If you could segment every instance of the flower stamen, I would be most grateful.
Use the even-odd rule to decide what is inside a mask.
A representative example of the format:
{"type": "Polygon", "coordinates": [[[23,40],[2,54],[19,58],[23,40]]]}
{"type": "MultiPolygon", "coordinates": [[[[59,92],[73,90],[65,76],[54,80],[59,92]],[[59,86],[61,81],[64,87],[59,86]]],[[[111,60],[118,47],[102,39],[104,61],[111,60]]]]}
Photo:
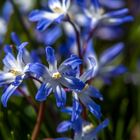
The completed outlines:
{"type": "Polygon", "coordinates": [[[52,9],[54,10],[53,11],[57,13],[63,13],[64,12],[63,9],[59,8],[60,7],[56,7],[52,9]]]}
{"type": "Polygon", "coordinates": [[[88,124],[90,125],[87,125],[83,127],[83,131],[84,133],[88,133],[90,130],[94,128],[93,124],[88,124]]]}
{"type": "Polygon", "coordinates": [[[54,74],[53,72],[52,78],[57,79],[61,78],[61,74],[59,72],[55,72],[54,74]]]}
{"type": "Polygon", "coordinates": [[[15,70],[9,70],[9,72],[16,76],[18,75],[22,75],[23,74],[19,71],[15,70]]]}
{"type": "Polygon", "coordinates": [[[84,88],[83,89],[83,90],[87,90],[89,87],[89,85],[87,83],[84,88]]]}

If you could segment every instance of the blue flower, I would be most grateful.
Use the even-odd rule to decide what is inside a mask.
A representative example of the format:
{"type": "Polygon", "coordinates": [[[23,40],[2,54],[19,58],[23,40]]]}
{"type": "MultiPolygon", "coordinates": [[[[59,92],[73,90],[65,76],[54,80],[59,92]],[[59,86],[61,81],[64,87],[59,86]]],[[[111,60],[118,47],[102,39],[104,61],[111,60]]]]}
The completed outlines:
{"type": "Polygon", "coordinates": [[[37,29],[42,31],[46,29],[47,27],[53,23],[59,23],[66,17],[70,4],[70,0],[61,0],[63,1],[57,0],[49,0],[48,3],[48,5],[51,11],[39,10],[35,10],[30,13],[29,17],[30,21],[37,22],[38,22],[37,29]]]}
{"type": "MultiPolygon", "coordinates": [[[[72,121],[71,120],[69,121],[64,121],[59,124],[57,128],[57,132],[62,133],[67,131],[71,129],[75,130],[74,131],[74,140],[88,140],[86,139],[92,140],[97,137],[97,133],[98,133],[103,129],[108,126],[109,122],[109,121],[110,120],[106,119],[96,127],[92,126],[94,125],[82,119],[80,115],[76,120],[72,121]]],[[[70,107],[68,108],[64,108],[62,111],[71,115],[73,111],[74,108],[70,108],[70,107]]]]}
{"type": "Polygon", "coordinates": [[[127,68],[125,66],[121,65],[113,65],[113,60],[114,62],[117,58],[122,52],[124,48],[124,44],[122,43],[118,43],[116,44],[111,47],[107,49],[101,54],[99,58],[98,67],[97,67],[95,76],[100,77],[105,81],[105,83],[109,84],[111,83],[110,79],[113,77],[115,77],[126,72],[127,70],[127,68]]]}
{"type": "MultiPolygon", "coordinates": [[[[21,42],[17,35],[13,32],[11,35],[12,41],[13,41],[18,52],[16,59],[15,57],[12,53],[12,47],[11,49],[10,45],[5,45],[4,52],[5,50],[6,55],[3,60],[4,66],[4,70],[2,71],[0,71],[0,86],[9,85],[7,89],[4,92],[4,93],[1,98],[2,103],[5,107],[7,106],[7,102],[10,97],[21,84],[24,79],[27,78],[33,74],[35,74],[29,69],[32,69],[33,62],[37,59],[35,54],[31,57],[29,53],[25,48],[25,45],[26,47],[28,43],[26,42],[21,43],[21,42]]],[[[44,69],[42,67],[38,66],[39,67],[36,67],[36,75],[38,78],[42,74],[44,69]]]]}
{"type": "Polygon", "coordinates": [[[74,140],[92,140],[97,138],[97,134],[103,129],[108,126],[109,122],[108,118],[107,120],[106,118],[104,121],[100,123],[97,127],[95,127],[94,129],[93,124],[89,123],[87,125],[83,126],[82,131],[82,133],[80,134],[76,133],[74,137],[74,140]]]}
{"type": "Polygon", "coordinates": [[[86,14],[87,18],[91,20],[91,28],[95,28],[98,24],[111,25],[119,25],[123,23],[132,21],[133,19],[133,17],[128,15],[127,15],[129,11],[127,8],[125,8],[118,10],[113,11],[106,13],[105,14],[105,9],[102,8],[101,5],[98,0],[91,0],[91,5],[90,3],[89,8],[84,8],[85,16],[86,14]]]}
{"type": "MultiPolygon", "coordinates": [[[[76,102],[80,102],[98,119],[100,119],[100,118],[102,115],[100,106],[94,102],[92,98],[97,98],[101,100],[103,100],[103,96],[101,94],[97,89],[90,85],[86,84],[84,88],[80,91],[73,91],[73,96],[74,100],[72,101],[76,102]]],[[[85,83],[86,82],[91,79],[94,75],[94,68],[96,64],[95,65],[95,61],[93,57],[89,57],[89,69],[82,74],[79,78],[79,79],[85,83]]],[[[72,104],[74,104],[74,108],[73,112],[74,112],[72,116],[73,119],[72,120],[76,119],[78,115],[76,110],[74,109],[78,108],[79,104],[75,103],[72,104]]]]}
{"type": "Polygon", "coordinates": [[[97,58],[92,44],[88,45],[86,52],[85,57],[94,56],[95,58],[96,66],[94,66],[94,72],[93,77],[96,78],[102,79],[106,84],[110,84],[111,82],[111,78],[118,76],[125,73],[127,70],[127,68],[123,65],[115,65],[114,63],[115,61],[119,56],[122,52],[124,48],[124,44],[121,42],[119,43],[118,43],[107,49],[102,53],[101,54],[99,57],[100,58],[97,58]]]}
{"type": "Polygon", "coordinates": [[[17,58],[15,58],[13,54],[11,52],[7,52],[7,53],[4,59],[3,58],[4,67],[4,71],[1,71],[0,76],[0,86],[2,86],[6,84],[10,84],[6,90],[5,91],[1,98],[2,103],[5,107],[7,106],[7,102],[10,97],[13,93],[18,87],[22,82],[26,75],[29,71],[29,69],[30,63],[25,63],[24,61],[24,57],[22,56],[26,56],[22,54],[24,54],[24,47],[29,43],[25,42],[23,43],[22,43],[18,46],[19,48],[17,56],[17,58]]]}
{"type": "Polygon", "coordinates": [[[44,101],[48,97],[52,90],[54,92],[56,99],[57,105],[58,107],[62,107],[65,105],[66,101],[66,93],[63,87],[62,86],[72,90],[81,90],[83,89],[85,85],[82,81],[77,78],[75,78],[76,73],[75,69],[77,66],[77,65],[81,64],[81,61],[77,56],[73,55],[70,58],[66,59],[57,69],[57,62],[55,57],[53,48],[49,47],[46,47],[46,58],[48,62],[49,66],[49,68],[48,68],[41,64],[37,63],[33,64],[30,70],[31,71],[35,73],[36,73],[37,70],[39,65],[43,67],[44,67],[44,74],[42,75],[43,79],[43,83],[38,91],[36,95],[36,100],[40,101],[44,101]]]}

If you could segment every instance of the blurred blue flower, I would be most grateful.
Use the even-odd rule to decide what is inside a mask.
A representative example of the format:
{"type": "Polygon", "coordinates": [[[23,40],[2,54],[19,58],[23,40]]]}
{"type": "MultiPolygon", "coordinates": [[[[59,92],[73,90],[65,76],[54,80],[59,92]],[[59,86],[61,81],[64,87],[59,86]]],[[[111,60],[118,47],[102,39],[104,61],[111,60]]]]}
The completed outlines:
{"type": "Polygon", "coordinates": [[[2,44],[4,39],[4,37],[7,31],[7,28],[9,20],[13,12],[12,5],[11,6],[10,2],[6,1],[6,3],[5,1],[1,8],[0,15],[0,30],[1,28],[0,33],[0,44],[2,44]]]}
{"type": "Polygon", "coordinates": [[[62,33],[62,31],[60,27],[58,26],[54,26],[50,28],[48,28],[43,32],[39,32],[37,29],[35,32],[37,36],[38,36],[37,41],[46,45],[46,46],[54,44],[56,41],[57,40],[61,37],[62,33]]]}
{"type": "MultiPolygon", "coordinates": [[[[86,3],[83,6],[83,10],[85,14],[86,15],[81,15],[83,20],[83,24],[84,26],[88,26],[93,29],[94,28],[98,25],[119,25],[123,23],[132,21],[134,17],[127,15],[129,12],[130,11],[126,8],[121,9],[117,10],[114,10],[110,12],[106,12],[106,11],[102,6],[102,2],[101,4],[99,0],[91,0],[83,3],[86,3]],[[90,23],[89,21],[90,18],[90,23]]],[[[108,4],[108,5],[113,3],[114,2],[108,4]]]]}
{"type": "Polygon", "coordinates": [[[93,124],[89,123],[86,125],[82,127],[82,133],[75,133],[74,140],[92,140],[97,139],[97,134],[103,129],[108,126],[109,122],[108,118],[107,120],[106,118],[104,121],[100,123],[97,127],[94,128],[93,124]]]}
{"type": "Polygon", "coordinates": [[[0,16],[0,29],[1,27],[0,34],[0,44],[2,44],[4,37],[5,34],[7,30],[7,25],[6,21],[2,18],[0,16]]]}
{"type": "Polygon", "coordinates": [[[122,43],[117,43],[117,44],[106,50],[100,55],[98,66],[97,75],[98,76],[102,77],[106,82],[106,83],[110,83],[110,78],[115,77],[126,72],[127,70],[127,68],[125,66],[121,65],[113,65],[111,64],[120,54],[123,50],[124,46],[124,44],[122,43]]]}
{"type": "Polygon", "coordinates": [[[127,68],[123,65],[116,65],[112,63],[118,58],[118,56],[122,53],[124,46],[124,44],[122,43],[118,43],[109,48],[104,51],[99,57],[99,58],[100,59],[96,58],[96,55],[93,49],[93,46],[88,46],[89,48],[86,53],[88,56],[88,50],[91,54],[89,55],[94,55],[95,57],[96,64],[97,64],[95,68],[94,77],[93,75],[94,79],[96,77],[103,79],[106,84],[110,84],[111,82],[111,78],[115,77],[121,74],[124,74],[127,70],[127,68]]]}
{"type": "Polygon", "coordinates": [[[112,0],[114,1],[110,0],[99,0],[100,4],[108,8],[112,9],[116,9],[121,8],[125,6],[125,1],[123,0],[112,0]]]}
{"type": "Polygon", "coordinates": [[[35,10],[31,12],[29,16],[29,20],[34,22],[38,22],[37,29],[42,31],[46,29],[47,27],[53,23],[59,23],[63,20],[64,20],[68,12],[68,11],[70,4],[70,0],[61,0],[63,1],[57,0],[49,0],[48,3],[48,5],[51,11],[39,10],[35,10]]]}
{"type": "MultiPolygon", "coordinates": [[[[94,102],[92,98],[96,98],[102,100],[103,100],[103,97],[99,91],[92,86],[87,83],[84,88],[80,91],[73,91],[73,99],[74,97],[73,103],[74,101],[73,105],[74,107],[73,111],[72,120],[75,120],[76,119],[78,115],[76,109],[79,108],[79,104],[77,102],[81,103],[98,119],[100,119],[100,118],[102,115],[100,106],[94,102]]],[[[94,68],[96,64],[95,65],[95,61],[94,57],[90,57],[88,58],[89,60],[89,66],[88,70],[85,71],[79,78],[79,79],[85,83],[92,78],[93,78],[94,74],[94,68]]]]}
{"type": "Polygon", "coordinates": [[[53,89],[53,91],[55,94],[57,105],[58,107],[62,107],[65,105],[66,99],[66,93],[62,85],[67,88],[77,90],[81,90],[83,89],[85,85],[82,81],[77,78],[75,78],[76,73],[74,69],[78,66],[77,65],[81,64],[81,61],[77,56],[73,55],[70,58],[66,59],[57,69],[57,62],[55,57],[53,48],[49,47],[46,47],[46,56],[49,66],[49,68],[48,68],[41,64],[37,63],[33,64],[31,68],[31,71],[35,73],[37,72],[38,66],[40,66],[44,67],[44,72],[42,76],[43,78],[43,83],[38,91],[36,95],[36,100],[40,101],[44,101],[51,92],[53,89]]]}
{"type": "MultiPolygon", "coordinates": [[[[35,58],[31,57],[29,53],[25,48],[25,45],[26,47],[28,43],[26,42],[21,43],[21,42],[17,35],[13,32],[11,35],[12,40],[15,45],[15,49],[18,51],[16,59],[12,52],[12,49],[10,45],[5,45],[4,52],[5,50],[6,55],[3,60],[4,66],[4,67],[3,71],[0,71],[0,86],[9,85],[4,92],[4,93],[1,98],[2,103],[5,107],[7,106],[7,102],[10,97],[21,84],[23,80],[29,76],[31,73],[32,75],[32,71],[30,71],[31,68],[29,67],[32,67],[32,61],[33,63],[36,57],[36,55],[34,55],[35,58]]],[[[37,76],[41,75],[43,69],[40,67],[38,67],[36,74],[37,76]]]]}
{"type": "Polygon", "coordinates": [[[109,40],[109,41],[122,38],[122,37],[124,34],[123,29],[118,26],[111,26],[107,25],[109,26],[103,26],[97,29],[95,35],[97,37],[102,39],[103,40],[109,40]],[[119,33],[119,37],[118,35],[119,33]]]}
{"type": "MultiPolygon", "coordinates": [[[[97,133],[98,133],[104,128],[108,126],[109,122],[109,121],[110,120],[106,119],[96,127],[92,126],[94,125],[90,123],[84,120],[83,120],[81,116],[79,116],[76,120],[72,121],[71,120],[69,121],[64,121],[59,124],[57,128],[57,132],[62,133],[67,131],[71,129],[75,130],[74,131],[74,140],[88,140],[86,139],[92,140],[97,137],[97,133]]],[[[67,113],[71,115],[73,111],[73,108],[70,107],[68,108],[69,107],[65,108],[61,111],[67,113]]]]}
{"type": "Polygon", "coordinates": [[[2,86],[6,84],[10,84],[6,90],[5,89],[4,93],[1,98],[2,103],[5,107],[7,106],[7,102],[10,97],[13,93],[18,87],[22,82],[26,75],[29,71],[29,69],[30,63],[25,63],[24,60],[25,58],[23,56],[24,51],[24,47],[29,43],[25,42],[23,43],[22,43],[17,47],[19,48],[18,51],[17,58],[15,58],[13,54],[10,51],[8,52],[7,53],[4,59],[3,58],[4,67],[4,71],[1,71],[0,76],[0,86],[2,86]]]}

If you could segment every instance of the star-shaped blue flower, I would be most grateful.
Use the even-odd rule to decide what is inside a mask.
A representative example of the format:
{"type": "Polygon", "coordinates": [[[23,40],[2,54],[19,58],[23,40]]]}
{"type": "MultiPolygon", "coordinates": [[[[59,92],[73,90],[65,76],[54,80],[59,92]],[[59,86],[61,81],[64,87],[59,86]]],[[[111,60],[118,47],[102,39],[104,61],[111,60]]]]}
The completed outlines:
{"type": "Polygon", "coordinates": [[[44,74],[42,75],[43,79],[43,83],[39,89],[36,95],[36,100],[41,101],[47,100],[46,99],[52,91],[54,92],[56,99],[57,105],[58,107],[62,107],[65,105],[66,101],[66,91],[64,90],[64,86],[65,87],[71,90],[81,90],[83,89],[85,85],[82,81],[77,78],[75,78],[76,73],[75,69],[77,65],[81,64],[81,61],[77,56],[73,55],[70,58],[66,59],[57,69],[57,61],[55,57],[53,48],[51,47],[46,47],[46,56],[49,66],[49,68],[39,63],[33,64],[31,68],[31,71],[35,73],[36,73],[36,71],[39,66],[44,67],[44,74]]]}
{"type": "Polygon", "coordinates": [[[40,10],[35,10],[31,12],[29,16],[29,20],[34,22],[38,22],[37,29],[42,31],[46,29],[47,27],[53,23],[59,23],[63,20],[64,20],[68,12],[68,10],[70,6],[70,0],[49,0],[48,3],[48,4],[50,11],[40,10]]]}
{"type": "Polygon", "coordinates": [[[4,59],[3,60],[4,65],[4,69],[5,70],[1,71],[0,76],[0,86],[7,85],[5,84],[10,84],[6,90],[5,91],[1,98],[2,103],[5,107],[7,106],[7,102],[10,97],[13,93],[18,87],[22,82],[26,75],[29,71],[30,63],[25,63],[24,60],[25,55],[24,52],[24,47],[29,43],[25,42],[23,43],[21,43],[18,47],[18,51],[17,58],[13,57],[15,56],[9,51],[9,53],[8,51],[4,59]]]}
{"type": "Polygon", "coordinates": [[[85,14],[85,15],[82,15],[82,16],[85,21],[84,20],[83,25],[88,23],[86,22],[88,21],[89,24],[87,25],[89,26],[93,29],[94,28],[98,25],[100,24],[101,25],[119,25],[123,23],[133,21],[133,17],[129,15],[128,16],[129,10],[126,8],[121,9],[117,10],[114,10],[110,12],[106,12],[104,8],[101,5],[99,1],[100,0],[90,0],[90,2],[85,2],[85,5],[82,7],[85,14]],[[89,18],[90,20],[92,22],[89,22],[89,18]],[[86,15],[86,17],[84,16],[86,15]],[[85,18],[87,17],[87,19],[85,18]]]}
{"type": "MultiPolygon", "coordinates": [[[[97,138],[97,134],[103,129],[108,126],[109,122],[109,121],[110,120],[106,119],[102,122],[96,127],[93,126],[93,124],[86,121],[81,118],[81,116],[79,116],[76,120],[72,121],[71,120],[69,121],[64,121],[59,124],[57,128],[57,132],[62,133],[67,131],[71,129],[75,130],[74,131],[74,140],[92,140],[96,138],[97,138]]],[[[66,109],[65,107],[62,111],[70,115],[72,115],[73,109],[74,108],[68,107],[66,109]]],[[[70,138],[64,138],[64,140],[68,140],[70,138]]]]}
{"type": "MultiPolygon", "coordinates": [[[[79,108],[79,106],[78,102],[83,104],[97,119],[101,119],[100,118],[102,115],[100,106],[94,102],[92,98],[97,98],[101,100],[103,100],[103,97],[99,91],[92,86],[87,83],[84,88],[80,91],[73,91],[73,98],[74,98],[73,102],[74,110],[73,108],[72,120],[75,120],[78,116],[77,112],[77,108],[79,108]]],[[[96,64],[95,63],[95,59],[92,57],[87,58],[89,59],[89,69],[84,72],[79,78],[79,79],[85,83],[89,80],[94,76],[94,68],[96,64]]]]}

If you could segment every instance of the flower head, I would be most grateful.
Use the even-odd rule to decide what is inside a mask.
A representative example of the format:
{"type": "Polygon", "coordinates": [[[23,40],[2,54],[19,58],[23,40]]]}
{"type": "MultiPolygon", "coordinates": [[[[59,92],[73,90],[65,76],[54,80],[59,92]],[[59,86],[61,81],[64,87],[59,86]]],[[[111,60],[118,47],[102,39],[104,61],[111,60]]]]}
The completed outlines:
{"type": "Polygon", "coordinates": [[[32,11],[29,16],[30,21],[36,22],[35,21],[39,22],[38,23],[37,28],[39,30],[44,30],[50,25],[53,23],[59,23],[66,17],[70,4],[70,0],[61,0],[63,1],[57,0],[49,0],[48,3],[48,5],[51,11],[37,10],[32,11]]]}
{"type": "MultiPolygon", "coordinates": [[[[87,83],[84,88],[80,91],[73,91],[73,98],[74,98],[73,102],[74,102],[73,104],[74,108],[73,112],[74,112],[72,116],[72,120],[76,119],[78,115],[76,110],[74,109],[77,109],[79,105],[79,104],[75,103],[77,102],[81,103],[93,114],[94,114],[97,119],[101,119],[100,118],[102,115],[100,106],[94,102],[92,98],[97,98],[101,100],[103,100],[103,97],[99,91],[92,86],[87,83]]],[[[89,60],[90,65],[88,70],[87,70],[78,78],[80,79],[84,82],[86,82],[91,79],[94,75],[94,68],[96,64],[95,65],[95,61],[93,57],[90,57],[89,60]]]]}
{"type": "MultiPolygon", "coordinates": [[[[64,121],[59,124],[57,128],[57,132],[62,133],[67,131],[71,129],[75,130],[74,131],[74,140],[88,140],[86,139],[92,140],[97,137],[97,134],[103,129],[108,126],[109,122],[109,121],[110,120],[106,119],[97,126],[98,127],[93,126],[93,124],[82,119],[80,115],[75,121],[64,121]]],[[[64,108],[62,111],[71,115],[72,113],[73,108],[64,108]]]]}
{"type": "Polygon", "coordinates": [[[73,55],[69,58],[64,61],[58,68],[57,65],[57,61],[55,57],[53,48],[49,47],[46,47],[46,58],[48,62],[49,66],[49,68],[38,63],[34,64],[31,68],[31,71],[35,73],[36,73],[36,67],[40,66],[44,67],[44,73],[42,76],[44,81],[37,93],[36,95],[36,99],[39,101],[44,101],[51,92],[52,90],[55,94],[56,99],[57,103],[57,106],[60,107],[64,106],[66,101],[66,93],[63,87],[65,87],[69,89],[79,90],[83,89],[85,85],[82,81],[77,78],[75,78],[76,73],[75,69],[77,65],[81,64],[81,61],[77,56],[73,55]]]}
{"type": "MultiPolygon", "coordinates": [[[[91,23],[90,21],[90,26],[91,28],[95,28],[96,26],[100,24],[100,25],[104,24],[102,25],[119,25],[123,23],[132,21],[133,19],[133,17],[126,14],[130,13],[128,12],[130,11],[126,8],[121,9],[109,12],[106,12],[104,8],[101,5],[100,1],[98,0],[90,0],[90,3],[89,0],[86,4],[87,7],[88,5],[88,8],[84,6],[83,9],[88,21],[89,21],[90,18],[91,23]]],[[[83,19],[85,19],[84,16],[83,19]]],[[[86,24],[86,19],[85,22],[86,24]]],[[[89,27],[89,24],[88,25],[89,27]]]]}
{"type": "Polygon", "coordinates": [[[9,98],[22,82],[26,75],[29,71],[29,69],[30,63],[25,63],[24,61],[24,57],[22,56],[26,56],[24,54],[24,47],[29,43],[25,42],[23,43],[22,43],[17,47],[19,48],[18,51],[17,58],[15,58],[13,54],[11,52],[7,52],[7,53],[4,59],[3,58],[4,68],[4,72],[3,70],[0,74],[0,85],[2,86],[6,84],[10,84],[2,96],[1,100],[3,104],[6,108],[7,104],[7,102],[9,98]]]}

